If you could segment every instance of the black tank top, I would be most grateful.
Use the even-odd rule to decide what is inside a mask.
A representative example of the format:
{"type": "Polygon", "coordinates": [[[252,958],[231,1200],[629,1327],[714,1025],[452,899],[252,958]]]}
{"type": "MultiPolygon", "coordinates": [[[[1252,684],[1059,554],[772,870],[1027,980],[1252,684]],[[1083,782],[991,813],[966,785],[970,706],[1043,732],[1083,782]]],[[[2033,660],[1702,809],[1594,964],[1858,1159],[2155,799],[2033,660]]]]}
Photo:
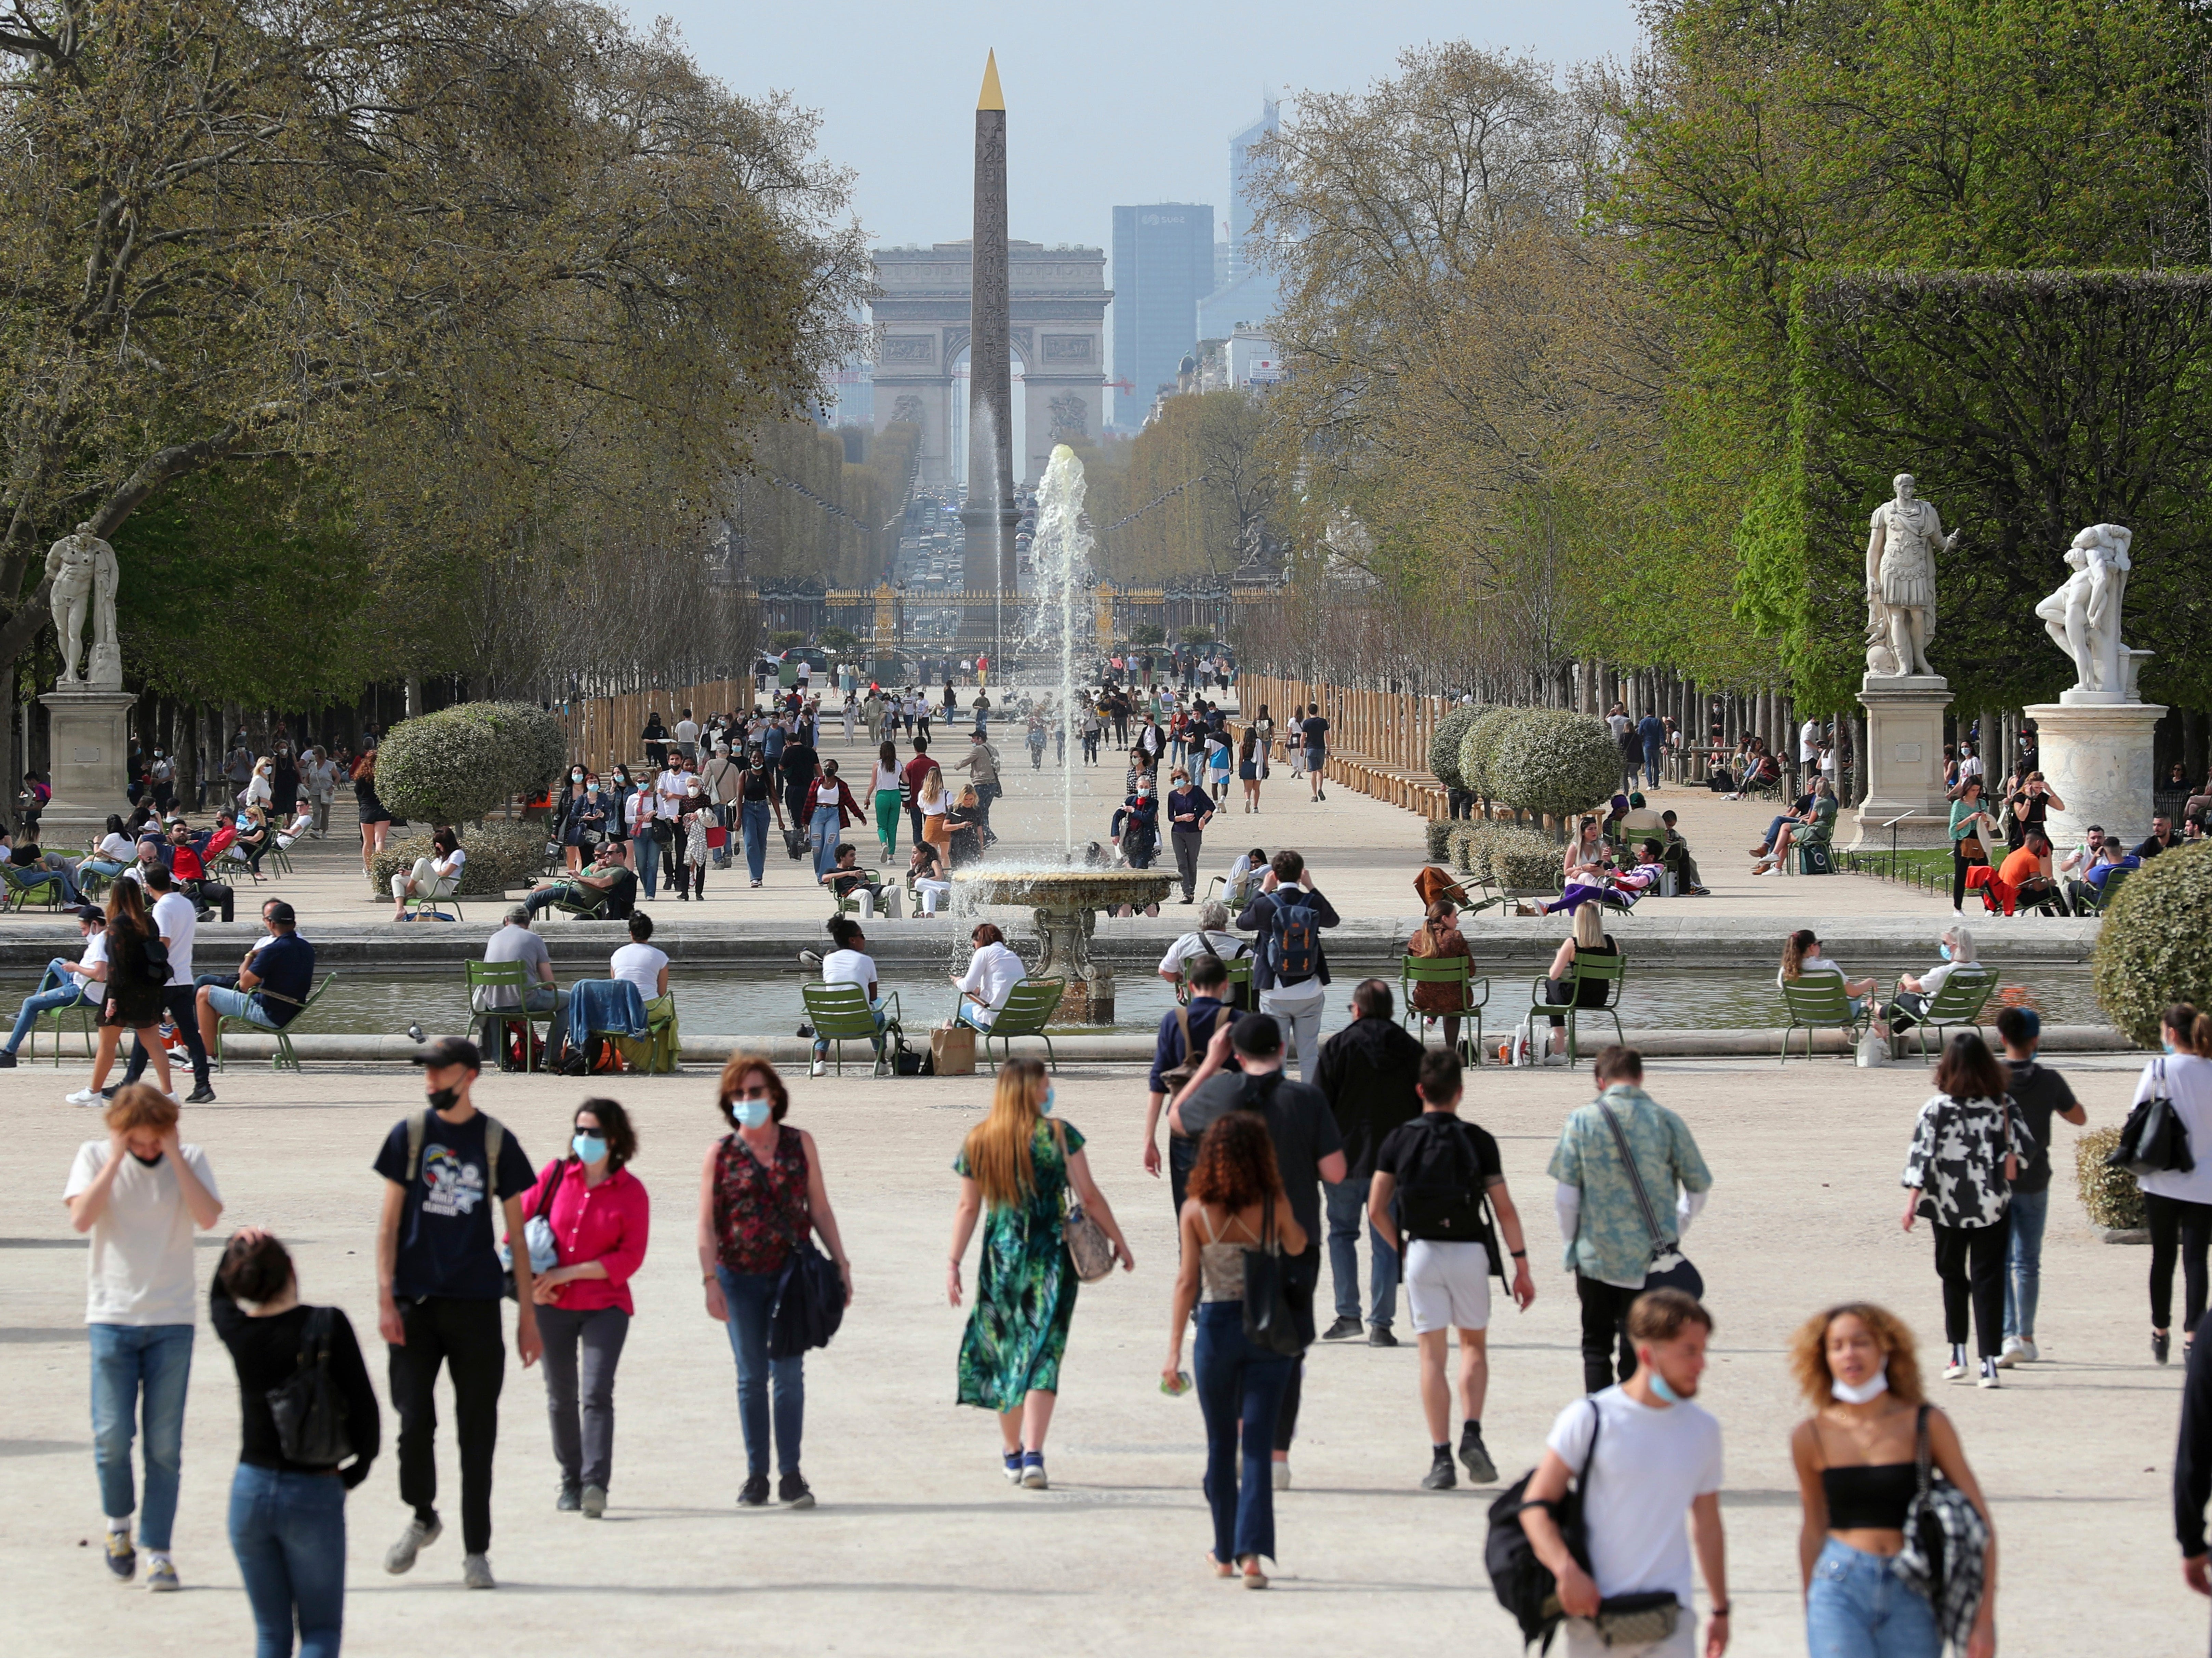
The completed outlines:
{"type": "Polygon", "coordinates": [[[1917,1467],[1913,1462],[1823,1468],[1820,1474],[1828,1509],[1828,1527],[1832,1530],[1871,1529],[1902,1530],[1906,1508],[1917,1490],[1917,1467]]]}

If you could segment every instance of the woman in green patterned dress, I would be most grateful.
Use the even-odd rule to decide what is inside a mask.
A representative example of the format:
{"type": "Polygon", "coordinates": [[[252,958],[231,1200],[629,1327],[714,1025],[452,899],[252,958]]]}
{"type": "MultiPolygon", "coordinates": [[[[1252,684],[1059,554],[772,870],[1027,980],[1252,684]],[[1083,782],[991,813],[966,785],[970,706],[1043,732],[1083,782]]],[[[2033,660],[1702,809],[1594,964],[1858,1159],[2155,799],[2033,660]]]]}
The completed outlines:
{"type": "Polygon", "coordinates": [[[1079,1131],[1051,1119],[1054,1093],[1042,1063],[1024,1058],[1001,1064],[989,1117],[969,1133],[953,1167],[962,1178],[948,1266],[948,1299],[956,1307],[963,1302],[961,1262],[980,1218],[985,1219],[975,1298],[957,1357],[958,1403],[989,1408],[1000,1417],[1006,1478],[1030,1490],[1048,1487],[1042,1448],[1050,1422],[1079,1283],[1064,1242],[1062,1225],[1070,1191],[1108,1236],[1126,1272],[1134,1262],[1109,1206],[1090,1173],[1079,1131]]]}

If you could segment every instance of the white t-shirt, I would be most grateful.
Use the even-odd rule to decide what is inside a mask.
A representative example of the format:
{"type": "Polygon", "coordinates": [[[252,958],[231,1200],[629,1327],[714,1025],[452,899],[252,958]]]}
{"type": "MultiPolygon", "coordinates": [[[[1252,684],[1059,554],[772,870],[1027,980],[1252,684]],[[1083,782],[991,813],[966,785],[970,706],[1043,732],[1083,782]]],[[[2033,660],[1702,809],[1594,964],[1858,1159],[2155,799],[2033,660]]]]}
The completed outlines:
{"type": "MultiPolygon", "coordinates": [[[[193,1248],[194,1226],[174,1173],[166,1157],[151,1169],[129,1153],[115,1179],[107,1206],[90,1230],[86,1322],[142,1327],[194,1324],[199,1283],[193,1248]]],[[[65,1200],[86,1190],[100,1172],[111,1151],[108,1141],[100,1139],[82,1144],[64,1192],[65,1200]]],[[[220,1193],[205,1155],[198,1146],[185,1143],[179,1149],[202,1185],[220,1201],[220,1193]]]]}
{"type": "Polygon", "coordinates": [[[1601,1597],[1671,1590],[1683,1607],[1692,1606],[1692,1564],[1686,1521],[1692,1499],[1722,1489],[1723,1442],[1718,1421],[1692,1400],[1662,1408],[1641,1405],[1615,1386],[1568,1406],[1558,1417],[1546,1442],[1580,1478],[1594,1577],[1601,1597]],[[1593,1470],[1582,1477],[1593,1430],[1601,1415],[1593,1470]]]}
{"type": "Polygon", "coordinates": [[[610,958],[611,975],[617,979],[626,979],[637,986],[642,997],[649,1002],[659,994],[659,975],[670,961],[665,952],[646,943],[633,942],[618,948],[610,958]]]}
{"type": "Polygon", "coordinates": [[[976,1015],[988,1025],[994,1018],[996,1011],[1003,1006],[1012,988],[1024,976],[1026,970],[1019,957],[1002,942],[985,945],[976,950],[967,972],[957,983],[963,992],[975,992],[988,1005],[976,1015]]]}
{"type": "Polygon", "coordinates": [[[655,784],[656,808],[659,817],[672,819],[679,816],[679,805],[688,792],[688,774],[672,768],[659,774],[655,784]]]}
{"type": "Polygon", "coordinates": [[[104,836],[99,844],[97,855],[106,860],[125,864],[130,863],[135,857],[135,843],[120,834],[110,833],[104,836]]]}
{"type": "Polygon", "coordinates": [[[868,993],[879,984],[879,976],[876,964],[871,957],[862,951],[846,949],[832,952],[823,959],[822,982],[826,985],[846,984],[857,986],[868,993]]]}
{"type": "Polygon", "coordinates": [[[1250,942],[1229,932],[1201,931],[1192,932],[1174,941],[1162,958],[1156,971],[1164,975],[1176,974],[1186,961],[1198,955],[1210,953],[1227,961],[1248,953],[1250,942]]]}
{"type": "Polygon", "coordinates": [[[678,722],[675,728],[676,739],[680,743],[696,744],[699,736],[700,728],[696,722],[689,719],[683,719],[678,722]]]}
{"type": "Polygon", "coordinates": [[[434,859],[433,866],[441,880],[458,880],[467,859],[466,849],[457,847],[442,859],[434,859]]]}
{"type": "Polygon", "coordinates": [[[1616,741],[1628,730],[1630,722],[1624,714],[1609,714],[1605,719],[1616,741]]]}
{"type": "Polygon", "coordinates": [[[86,938],[85,948],[73,973],[80,992],[85,991],[89,985],[89,971],[106,963],[107,957],[107,944],[105,930],[86,938]]]}
{"type": "Polygon", "coordinates": [[[1799,733],[1800,761],[1804,763],[1810,763],[1818,757],[1821,728],[1818,722],[1808,719],[1802,727],[1799,733]]]}
{"type": "MultiPolygon", "coordinates": [[[[1817,953],[1803,957],[1801,962],[1800,973],[1801,981],[1805,975],[1832,973],[1846,979],[1848,975],[1841,967],[1831,959],[1817,953]]],[[[1781,969],[1778,969],[1777,985],[1785,982],[1781,969]]]]}
{"type": "Polygon", "coordinates": [[[2163,1070],[2166,1093],[2188,1133],[2191,1145],[2197,1151],[2193,1172],[2164,1171],[2138,1177],[2139,1187],[2145,1192],[2175,1199],[2201,1203],[2212,1199],[2212,1157],[2203,1148],[2212,1147],[2212,1060],[2176,1053],[2146,1064],[2131,1103],[2147,1100],[2157,1090],[2159,1073],[2163,1070]]]}
{"type": "Polygon", "coordinates": [[[894,764],[886,764],[878,760],[874,767],[871,792],[878,793],[888,791],[895,793],[899,793],[902,780],[899,768],[894,764]]]}
{"type": "Polygon", "coordinates": [[[171,941],[167,948],[172,971],[167,982],[170,987],[190,987],[194,981],[192,959],[198,914],[191,900],[173,890],[158,897],[152,908],[152,918],[157,935],[171,941]]]}

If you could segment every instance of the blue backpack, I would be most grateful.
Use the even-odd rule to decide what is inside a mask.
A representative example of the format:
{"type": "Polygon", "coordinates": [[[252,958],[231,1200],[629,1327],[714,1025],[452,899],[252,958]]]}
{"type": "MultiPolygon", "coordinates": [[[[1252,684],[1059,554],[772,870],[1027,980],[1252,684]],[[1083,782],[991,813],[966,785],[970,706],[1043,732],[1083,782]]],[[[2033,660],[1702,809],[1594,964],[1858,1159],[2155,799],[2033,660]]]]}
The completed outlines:
{"type": "Polygon", "coordinates": [[[1279,983],[1294,984],[1311,979],[1319,972],[1321,951],[1318,921],[1309,905],[1291,902],[1279,890],[1270,926],[1274,975],[1279,983]]]}

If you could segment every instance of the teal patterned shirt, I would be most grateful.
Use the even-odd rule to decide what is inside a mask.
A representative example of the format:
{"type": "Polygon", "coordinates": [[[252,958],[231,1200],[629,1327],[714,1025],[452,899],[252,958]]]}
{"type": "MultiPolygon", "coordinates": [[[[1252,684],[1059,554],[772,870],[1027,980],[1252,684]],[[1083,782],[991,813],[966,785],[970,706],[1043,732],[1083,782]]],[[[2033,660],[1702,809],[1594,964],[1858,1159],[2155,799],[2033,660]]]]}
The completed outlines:
{"type": "MultiPolygon", "coordinates": [[[[1566,1241],[1564,1260],[1566,1270],[1622,1287],[1641,1286],[1653,1251],[1653,1238],[1605,1116],[1594,1102],[1577,1108],[1567,1119],[1548,1169],[1554,1181],[1578,1188],[1581,1195],[1577,1235],[1566,1241]]],[[[1677,1235],[1677,1188],[1694,1193],[1709,1190],[1711,1178],[1686,1124],[1636,1086],[1615,1084],[1602,1096],[1618,1118],[1635,1159],[1662,1236],[1672,1242],[1677,1235]]]]}

